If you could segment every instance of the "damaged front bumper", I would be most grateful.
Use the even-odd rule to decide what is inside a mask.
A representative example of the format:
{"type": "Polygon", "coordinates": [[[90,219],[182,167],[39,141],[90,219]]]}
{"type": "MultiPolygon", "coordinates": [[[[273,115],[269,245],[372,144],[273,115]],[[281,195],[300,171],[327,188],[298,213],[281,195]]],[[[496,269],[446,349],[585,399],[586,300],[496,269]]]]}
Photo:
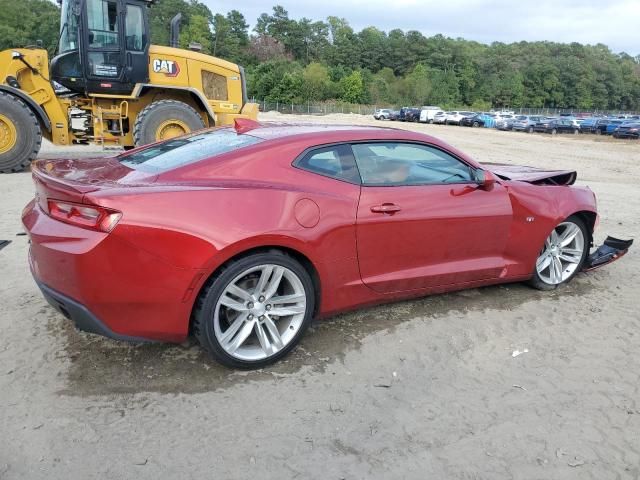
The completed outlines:
{"type": "Polygon", "coordinates": [[[583,267],[583,271],[590,271],[613,262],[626,254],[633,242],[633,240],[622,240],[608,236],[602,245],[600,246],[592,253],[586,259],[583,267]]]}

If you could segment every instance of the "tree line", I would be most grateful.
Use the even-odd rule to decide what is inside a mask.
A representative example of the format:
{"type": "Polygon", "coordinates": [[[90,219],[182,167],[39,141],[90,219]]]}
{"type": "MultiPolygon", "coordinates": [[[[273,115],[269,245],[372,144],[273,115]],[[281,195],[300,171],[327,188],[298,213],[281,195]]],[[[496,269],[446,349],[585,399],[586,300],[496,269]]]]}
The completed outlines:
{"type": "MultiPolygon", "coordinates": [[[[382,105],[439,105],[445,108],[466,106],[480,111],[493,107],[569,108],[584,110],[640,110],[640,56],[613,52],[604,44],[590,45],[549,42],[483,43],[438,35],[426,37],[420,31],[396,29],[386,32],[372,26],[356,32],[346,19],[330,16],[324,20],[292,19],[282,6],[274,6],[271,11],[260,15],[252,32],[244,15],[238,10],[214,14],[199,0],[158,0],[150,9],[151,39],[154,44],[168,45],[170,19],[179,11],[183,16],[180,43],[185,48],[194,42],[201,44],[203,52],[246,66],[249,96],[271,102],[302,103],[332,100],[382,105]]],[[[56,5],[46,0],[25,0],[11,3],[0,11],[0,49],[31,43],[40,38],[51,51],[55,50],[59,20],[56,5]]]]}

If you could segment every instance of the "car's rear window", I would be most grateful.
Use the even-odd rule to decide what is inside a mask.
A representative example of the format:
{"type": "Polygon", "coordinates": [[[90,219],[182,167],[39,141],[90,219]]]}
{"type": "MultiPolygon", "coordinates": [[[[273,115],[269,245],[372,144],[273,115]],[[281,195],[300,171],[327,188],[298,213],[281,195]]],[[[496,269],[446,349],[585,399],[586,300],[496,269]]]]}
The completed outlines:
{"type": "Polygon", "coordinates": [[[120,156],[119,161],[124,165],[130,168],[150,173],[159,173],[222,154],[264,141],[259,138],[244,134],[238,134],[232,129],[226,128],[206,131],[192,135],[168,140],[141,150],[120,156]]]}

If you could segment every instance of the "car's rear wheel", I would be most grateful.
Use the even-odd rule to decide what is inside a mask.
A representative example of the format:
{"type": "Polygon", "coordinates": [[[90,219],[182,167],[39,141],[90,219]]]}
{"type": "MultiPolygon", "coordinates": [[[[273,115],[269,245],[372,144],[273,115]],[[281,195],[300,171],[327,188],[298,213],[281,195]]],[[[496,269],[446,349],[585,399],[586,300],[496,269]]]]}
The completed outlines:
{"type": "Polygon", "coordinates": [[[573,131],[574,135],[578,135],[579,134],[579,130],[578,129],[574,129],[573,131]]]}
{"type": "Polygon", "coordinates": [[[194,312],[193,331],[200,344],[218,361],[224,365],[235,368],[260,368],[276,361],[291,351],[298,342],[311,321],[315,303],[314,287],[310,276],[304,267],[292,257],[280,251],[271,251],[251,255],[229,263],[211,279],[200,296],[194,312]]]}
{"type": "Polygon", "coordinates": [[[581,270],[589,250],[589,235],[585,224],[578,216],[571,216],[554,228],[549,236],[545,241],[544,245],[537,259],[530,285],[542,290],[551,290],[568,282],[581,270]]]}
{"type": "Polygon", "coordinates": [[[534,128],[535,127],[531,126],[527,128],[527,132],[529,133],[533,133],[534,132],[534,128]]]}
{"type": "Polygon", "coordinates": [[[552,135],[556,135],[557,133],[557,129],[553,128],[551,131],[551,133],[552,135]]]}

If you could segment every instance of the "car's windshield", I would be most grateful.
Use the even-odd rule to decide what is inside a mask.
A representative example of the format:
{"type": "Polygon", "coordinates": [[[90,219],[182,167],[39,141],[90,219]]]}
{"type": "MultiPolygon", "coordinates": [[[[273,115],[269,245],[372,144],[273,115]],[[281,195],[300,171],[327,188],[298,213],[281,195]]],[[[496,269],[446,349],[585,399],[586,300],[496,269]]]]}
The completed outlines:
{"type": "Polygon", "coordinates": [[[176,168],[208,158],[261,142],[263,139],[244,134],[237,134],[234,129],[224,128],[205,131],[188,136],[168,140],[131,153],[121,155],[117,158],[124,165],[130,168],[150,173],[157,173],[176,168]]]}

